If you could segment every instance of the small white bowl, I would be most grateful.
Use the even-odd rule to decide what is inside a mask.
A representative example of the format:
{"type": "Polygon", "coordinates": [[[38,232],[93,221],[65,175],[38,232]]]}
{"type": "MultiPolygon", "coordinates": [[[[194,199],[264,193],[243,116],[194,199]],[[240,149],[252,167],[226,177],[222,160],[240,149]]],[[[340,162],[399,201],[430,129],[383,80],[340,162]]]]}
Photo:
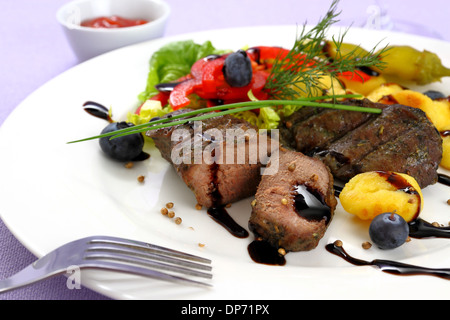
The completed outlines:
{"type": "Polygon", "coordinates": [[[166,24],[170,13],[170,8],[168,4],[161,0],[75,0],[61,7],[57,13],[57,19],[62,26],[69,43],[79,60],[83,61],[109,51],[129,45],[161,37],[164,33],[166,24]],[[150,21],[145,24],[136,26],[121,28],[94,28],[81,26],[81,22],[90,19],[106,16],[108,17],[115,15],[129,19],[142,19],[150,21]]]}

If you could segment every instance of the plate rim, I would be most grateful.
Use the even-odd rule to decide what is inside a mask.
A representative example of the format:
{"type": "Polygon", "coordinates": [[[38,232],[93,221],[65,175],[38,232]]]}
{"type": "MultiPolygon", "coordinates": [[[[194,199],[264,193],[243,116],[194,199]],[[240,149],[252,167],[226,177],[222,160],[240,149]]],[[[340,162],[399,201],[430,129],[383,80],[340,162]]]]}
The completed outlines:
{"type": "MultiPolygon", "coordinates": [[[[277,26],[259,26],[216,29],[194,32],[166,37],[148,41],[115,50],[79,64],[67,70],[48,81],[30,94],[15,108],[11,112],[2,124],[0,128],[0,139],[2,139],[5,128],[8,128],[11,122],[16,120],[16,114],[38,95],[43,90],[56,83],[65,77],[70,76],[74,69],[84,68],[102,59],[107,59],[122,55],[124,52],[136,50],[140,47],[150,46],[167,43],[181,39],[187,39],[209,35],[220,33],[237,32],[244,29],[248,32],[254,32],[263,28],[273,28],[283,30],[287,28],[293,28],[296,26],[288,25],[281,25],[277,26]]],[[[40,257],[43,254],[33,246],[30,245],[29,241],[24,240],[24,235],[20,234],[8,218],[8,214],[0,211],[0,217],[5,225],[18,241],[34,254],[40,257]]],[[[115,299],[120,299],[127,298],[127,294],[112,292],[105,286],[94,281],[90,281],[82,285],[95,291],[115,299]]],[[[442,40],[428,38],[420,36],[400,34],[401,36],[405,36],[405,43],[412,39],[423,38],[430,42],[435,42],[439,44],[444,44],[450,47],[450,43],[442,40]]],[[[368,30],[373,34],[384,35],[397,34],[392,32],[383,32],[368,30]]],[[[346,27],[337,27],[331,29],[341,30],[346,27]]],[[[350,30],[361,29],[352,27],[350,30]]],[[[212,43],[215,43],[214,39],[211,39],[212,43]]],[[[149,52],[148,58],[151,57],[149,52]]]]}

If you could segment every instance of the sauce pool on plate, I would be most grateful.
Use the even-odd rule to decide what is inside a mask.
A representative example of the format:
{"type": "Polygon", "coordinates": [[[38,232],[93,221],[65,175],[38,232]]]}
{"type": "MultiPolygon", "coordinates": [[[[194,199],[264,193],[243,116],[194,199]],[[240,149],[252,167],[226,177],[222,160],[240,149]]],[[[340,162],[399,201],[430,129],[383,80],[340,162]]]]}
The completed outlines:
{"type": "Polygon", "coordinates": [[[107,17],[100,17],[83,21],[80,25],[84,27],[99,28],[120,28],[136,26],[145,24],[149,22],[149,21],[141,19],[129,19],[125,18],[115,15],[107,17]]]}

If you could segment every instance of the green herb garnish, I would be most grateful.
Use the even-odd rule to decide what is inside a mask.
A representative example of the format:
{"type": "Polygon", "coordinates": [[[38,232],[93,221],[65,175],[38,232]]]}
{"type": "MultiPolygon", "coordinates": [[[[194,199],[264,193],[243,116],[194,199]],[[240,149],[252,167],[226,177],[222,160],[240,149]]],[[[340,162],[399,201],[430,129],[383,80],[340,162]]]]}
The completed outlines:
{"type": "Polygon", "coordinates": [[[273,106],[294,105],[325,108],[371,113],[381,113],[381,109],[344,105],[339,105],[332,102],[320,102],[319,100],[331,99],[354,98],[361,98],[361,95],[334,95],[330,96],[312,97],[291,100],[269,100],[242,102],[194,110],[164,118],[155,120],[150,122],[107,133],[79,140],[68,142],[73,143],[108,137],[115,138],[136,133],[142,133],[153,130],[185,124],[186,122],[200,121],[215,117],[267,107],[273,106]]]}
{"type": "MultiPolygon", "coordinates": [[[[338,53],[334,59],[324,56],[324,48],[326,45],[326,34],[331,25],[339,21],[336,19],[340,13],[336,11],[339,0],[334,0],[326,16],[314,27],[310,31],[306,31],[306,23],[303,27],[301,34],[297,38],[293,47],[285,57],[276,60],[267,81],[265,87],[271,94],[274,99],[294,99],[300,96],[315,96],[321,94],[322,89],[320,80],[327,76],[336,81],[338,73],[349,72],[353,72],[358,68],[365,67],[369,68],[374,67],[382,70],[385,64],[380,57],[388,50],[386,47],[375,54],[376,47],[362,55],[358,53],[364,51],[358,46],[351,52],[342,55],[340,49],[348,29],[336,38],[333,35],[332,40],[338,53]]],[[[333,81],[331,81],[332,90],[334,93],[333,81]]]]}
{"type": "Polygon", "coordinates": [[[252,101],[236,103],[213,107],[199,109],[133,126],[128,128],[79,140],[68,142],[72,143],[108,137],[115,138],[136,133],[142,133],[152,130],[180,125],[190,122],[204,120],[215,117],[269,107],[296,106],[300,107],[304,106],[326,108],[371,113],[381,113],[381,109],[336,104],[336,99],[363,98],[359,95],[335,95],[333,85],[331,89],[334,94],[327,96],[321,96],[322,92],[320,80],[326,76],[336,79],[338,74],[343,72],[354,71],[359,67],[375,67],[379,69],[383,68],[383,63],[380,58],[384,52],[384,50],[374,55],[375,48],[363,56],[358,56],[354,53],[360,48],[356,46],[355,51],[344,55],[339,53],[346,31],[338,39],[332,38],[338,53],[334,59],[330,59],[323,55],[323,49],[326,43],[326,33],[329,27],[336,22],[336,17],[340,14],[335,11],[339,0],[334,0],[327,14],[314,28],[306,33],[306,25],[287,56],[281,59],[276,59],[265,87],[271,93],[273,100],[252,101]]]}

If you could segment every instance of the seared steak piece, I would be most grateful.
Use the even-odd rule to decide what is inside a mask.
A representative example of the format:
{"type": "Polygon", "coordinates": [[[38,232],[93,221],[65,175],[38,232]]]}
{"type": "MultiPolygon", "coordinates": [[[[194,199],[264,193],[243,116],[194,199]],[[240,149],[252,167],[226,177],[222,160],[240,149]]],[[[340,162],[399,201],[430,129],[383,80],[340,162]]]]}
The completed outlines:
{"type": "MultiPolygon", "coordinates": [[[[232,116],[225,115],[197,122],[192,122],[167,128],[150,131],[146,134],[153,139],[163,158],[170,162],[180,177],[193,192],[198,203],[207,208],[216,207],[237,201],[254,195],[261,178],[261,170],[268,161],[271,148],[278,148],[277,143],[268,136],[260,135],[257,129],[245,121],[232,116]],[[259,140],[264,142],[267,138],[268,153],[259,155],[259,140]],[[233,138],[233,142],[227,143],[227,137],[233,138]],[[248,138],[241,136],[242,132],[246,134],[248,138]]],[[[188,112],[187,108],[180,111],[175,111],[171,115],[188,112]]]]}
{"type": "Polygon", "coordinates": [[[304,153],[309,153],[315,150],[322,150],[330,143],[340,138],[350,131],[356,128],[370,118],[371,114],[367,113],[328,109],[322,109],[314,115],[295,125],[293,127],[292,133],[295,140],[295,148],[304,153]]]}
{"type": "Polygon", "coordinates": [[[301,153],[281,148],[279,153],[271,158],[270,163],[276,160],[280,167],[276,174],[263,176],[252,204],[252,211],[249,223],[249,228],[257,238],[261,238],[277,248],[282,248],[287,251],[306,251],[314,249],[318,244],[333,217],[337,202],[334,195],[333,178],[329,170],[320,160],[308,157],[301,153]]]}
{"type": "Polygon", "coordinates": [[[433,125],[422,110],[397,104],[389,105],[375,103],[365,100],[347,100],[345,104],[367,107],[376,107],[382,109],[382,114],[371,114],[347,111],[333,111],[341,116],[336,116],[324,110],[316,111],[320,113],[298,121],[299,116],[295,114],[285,120],[280,130],[284,143],[289,142],[291,147],[297,150],[319,158],[328,166],[336,179],[347,181],[359,173],[380,170],[387,170],[409,174],[414,177],[422,188],[437,182],[437,171],[442,155],[442,139],[433,125]],[[331,114],[331,118],[317,116],[321,114],[331,114]]]}

